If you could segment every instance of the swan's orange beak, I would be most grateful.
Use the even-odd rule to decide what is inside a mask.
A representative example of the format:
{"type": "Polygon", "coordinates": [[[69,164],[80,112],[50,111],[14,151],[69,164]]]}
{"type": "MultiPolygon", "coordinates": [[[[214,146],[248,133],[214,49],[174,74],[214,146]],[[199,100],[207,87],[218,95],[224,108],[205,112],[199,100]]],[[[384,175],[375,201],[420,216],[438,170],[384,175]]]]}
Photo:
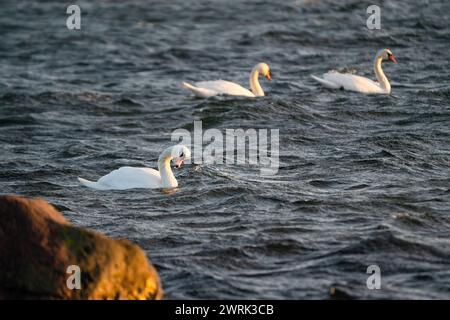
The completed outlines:
{"type": "Polygon", "coordinates": [[[390,61],[394,63],[397,63],[396,57],[392,54],[391,55],[390,54],[388,58],[389,60],[390,61]]]}
{"type": "Polygon", "coordinates": [[[182,166],[183,162],[183,160],[181,159],[179,159],[175,161],[175,165],[178,169],[179,168],[182,166]]]}
{"type": "Polygon", "coordinates": [[[270,81],[271,79],[271,73],[269,70],[268,72],[265,77],[266,77],[266,79],[270,81]]]}

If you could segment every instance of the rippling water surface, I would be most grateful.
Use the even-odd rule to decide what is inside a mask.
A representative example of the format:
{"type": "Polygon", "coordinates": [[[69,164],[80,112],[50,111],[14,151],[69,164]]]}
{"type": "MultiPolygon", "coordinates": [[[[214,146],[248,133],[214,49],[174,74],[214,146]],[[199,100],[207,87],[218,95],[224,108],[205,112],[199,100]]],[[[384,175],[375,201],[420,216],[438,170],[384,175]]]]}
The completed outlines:
{"type": "Polygon", "coordinates": [[[366,27],[366,4],[362,1],[155,1],[133,0],[125,1],[79,1],[82,12],[82,31],[69,31],[65,26],[67,1],[2,1],[0,12],[0,192],[43,197],[58,207],[71,222],[117,237],[129,238],[144,248],[161,275],[167,298],[329,298],[329,288],[334,286],[353,298],[450,298],[450,62],[450,1],[382,1],[382,30],[370,32],[366,27]],[[170,133],[177,128],[192,129],[194,120],[203,120],[203,128],[266,128],[280,129],[280,170],[275,177],[261,177],[258,168],[246,166],[190,164],[175,172],[181,187],[171,194],[156,190],[100,192],[80,187],[76,176],[95,179],[123,165],[155,167],[159,153],[170,144],[170,133]],[[346,66],[372,78],[372,60],[377,49],[391,47],[400,63],[382,65],[393,86],[392,96],[369,96],[320,88],[308,75],[346,66]],[[202,100],[191,97],[179,84],[184,80],[228,79],[247,85],[249,71],[259,60],[270,63],[274,81],[260,80],[268,96],[259,99],[225,98],[202,100]],[[381,266],[383,290],[371,291],[366,288],[366,267],[372,263],[381,266]]]}

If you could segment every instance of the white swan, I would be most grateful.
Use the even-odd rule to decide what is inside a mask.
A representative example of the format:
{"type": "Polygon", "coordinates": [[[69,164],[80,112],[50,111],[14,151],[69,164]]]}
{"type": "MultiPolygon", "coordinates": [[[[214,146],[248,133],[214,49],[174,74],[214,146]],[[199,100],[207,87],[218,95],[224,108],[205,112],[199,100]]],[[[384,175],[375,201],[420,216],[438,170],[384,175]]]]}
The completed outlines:
{"type": "Polygon", "coordinates": [[[238,84],[228,81],[223,80],[209,81],[198,82],[193,85],[183,81],[183,85],[190,90],[196,95],[200,97],[209,97],[217,95],[229,95],[251,97],[257,97],[265,95],[258,78],[260,74],[264,76],[269,80],[271,80],[271,75],[269,67],[266,63],[258,63],[252,70],[249,78],[251,91],[238,84]]]}
{"type": "Polygon", "coordinates": [[[168,189],[177,187],[178,183],[174,176],[170,166],[171,159],[173,160],[176,166],[180,167],[185,159],[190,158],[191,152],[186,146],[180,145],[174,146],[164,150],[159,157],[158,164],[159,171],[150,168],[122,167],[113,171],[94,182],[78,177],[78,180],[85,186],[99,190],[122,190],[136,188],[161,188],[168,189]]]}
{"type": "Polygon", "coordinates": [[[382,49],[376,54],[374,61],[374,70],[378,83],[367,78],[347,73],[342,73],[335,71],[331,71],[327,73],[323,74],[323,78],[320,78],[313,75],[311,77],[326,87],[333,89],[341,89],[370,94],[390,94],[391,90],[391,86],[381,67],[382,60],[387,60],[396,63],[398,62],[390,49],[382,49]]]}

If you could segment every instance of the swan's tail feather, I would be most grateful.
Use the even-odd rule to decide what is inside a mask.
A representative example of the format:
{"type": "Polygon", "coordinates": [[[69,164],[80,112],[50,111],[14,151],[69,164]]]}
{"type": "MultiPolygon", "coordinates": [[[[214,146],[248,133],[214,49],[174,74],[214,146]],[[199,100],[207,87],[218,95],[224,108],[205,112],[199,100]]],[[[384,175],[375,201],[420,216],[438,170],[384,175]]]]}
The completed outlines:
{"type": "Polygon", "coordinates": [[[103,188],[97,183],[99,182],[94,182],[78,177],[79,182],[83,185],[90,188],[100,190],[103,188]]]}
{"type": "Polygon", "coordinates": [[[311,79],[312,78],[317,81],[324,86],[331,89],[339,89],[339,85],[336,84],[332,82],[326,80],[322,78],[320,78],[314,75],[311,75],[311,79]]]}
{"type": "Polygon", "coordinates": [[[217,93],[211,90],[204,88],[197,87],[189,83],[185,82],[182,83],[184,87],[190,90],[196,95],[200,97],[210,97],[216,95],[217,93]]]}
{"type": "Polygon", "coordinates": [[[193,91],[197,89],[196,87],[187,82],[182,82],[183,86],[188,89],[193,91]]]}

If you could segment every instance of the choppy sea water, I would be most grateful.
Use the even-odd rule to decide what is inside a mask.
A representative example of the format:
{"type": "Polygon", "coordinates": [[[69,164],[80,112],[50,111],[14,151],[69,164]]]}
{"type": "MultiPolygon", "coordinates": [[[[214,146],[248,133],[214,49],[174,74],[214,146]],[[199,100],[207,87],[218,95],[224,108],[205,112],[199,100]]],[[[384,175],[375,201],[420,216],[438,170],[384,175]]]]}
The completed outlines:
{"type": "Polygon", "coordinates": [[[446,1],[381,1],[382,30],[370,32],[366,27],[366,3],[359,1],[156,1],[130,0],[126,1],[77,1],[82,11],[81,31],[70,31],[65,27],[67,1],[2,1],[0,12],[0,192],[42,197],[54,204],[74,224],[134,241],[144,248],[161,276],[167,298],[292,298],[296,299],[329,298],[329,287],[337,287],[352,298],[450,298],[450,3],[446,1]],[[192,130],[194,120],[201,120],[204,128],[280,129],[280,167],[277,176],[261,177],[256,166],[190,164],[174,172],[181,187],[170,194],[159,190],[93,191],[79,186],[77,176],[93,180],[123,165],[155,167],[159,153],[170,144],[171,131],[181,128],[192,130]],[[358,73],[373,78],[372,61],[377,49],[391,48],[400,63],[382,65],[392,85],[392,96],[370,96],[320,88],[309,76],[335,68],[354,68],[358,73]],[[247,85],[249,71],[260,60],[271,64],[273,81],[260,80],[268,96],[257,99],[234,98],[196,99],[181,87],[181,81],[227,79],[247,85]],[[373,263],[380,266],[382,290],[368,290],[366,268],[373,263]]]}

